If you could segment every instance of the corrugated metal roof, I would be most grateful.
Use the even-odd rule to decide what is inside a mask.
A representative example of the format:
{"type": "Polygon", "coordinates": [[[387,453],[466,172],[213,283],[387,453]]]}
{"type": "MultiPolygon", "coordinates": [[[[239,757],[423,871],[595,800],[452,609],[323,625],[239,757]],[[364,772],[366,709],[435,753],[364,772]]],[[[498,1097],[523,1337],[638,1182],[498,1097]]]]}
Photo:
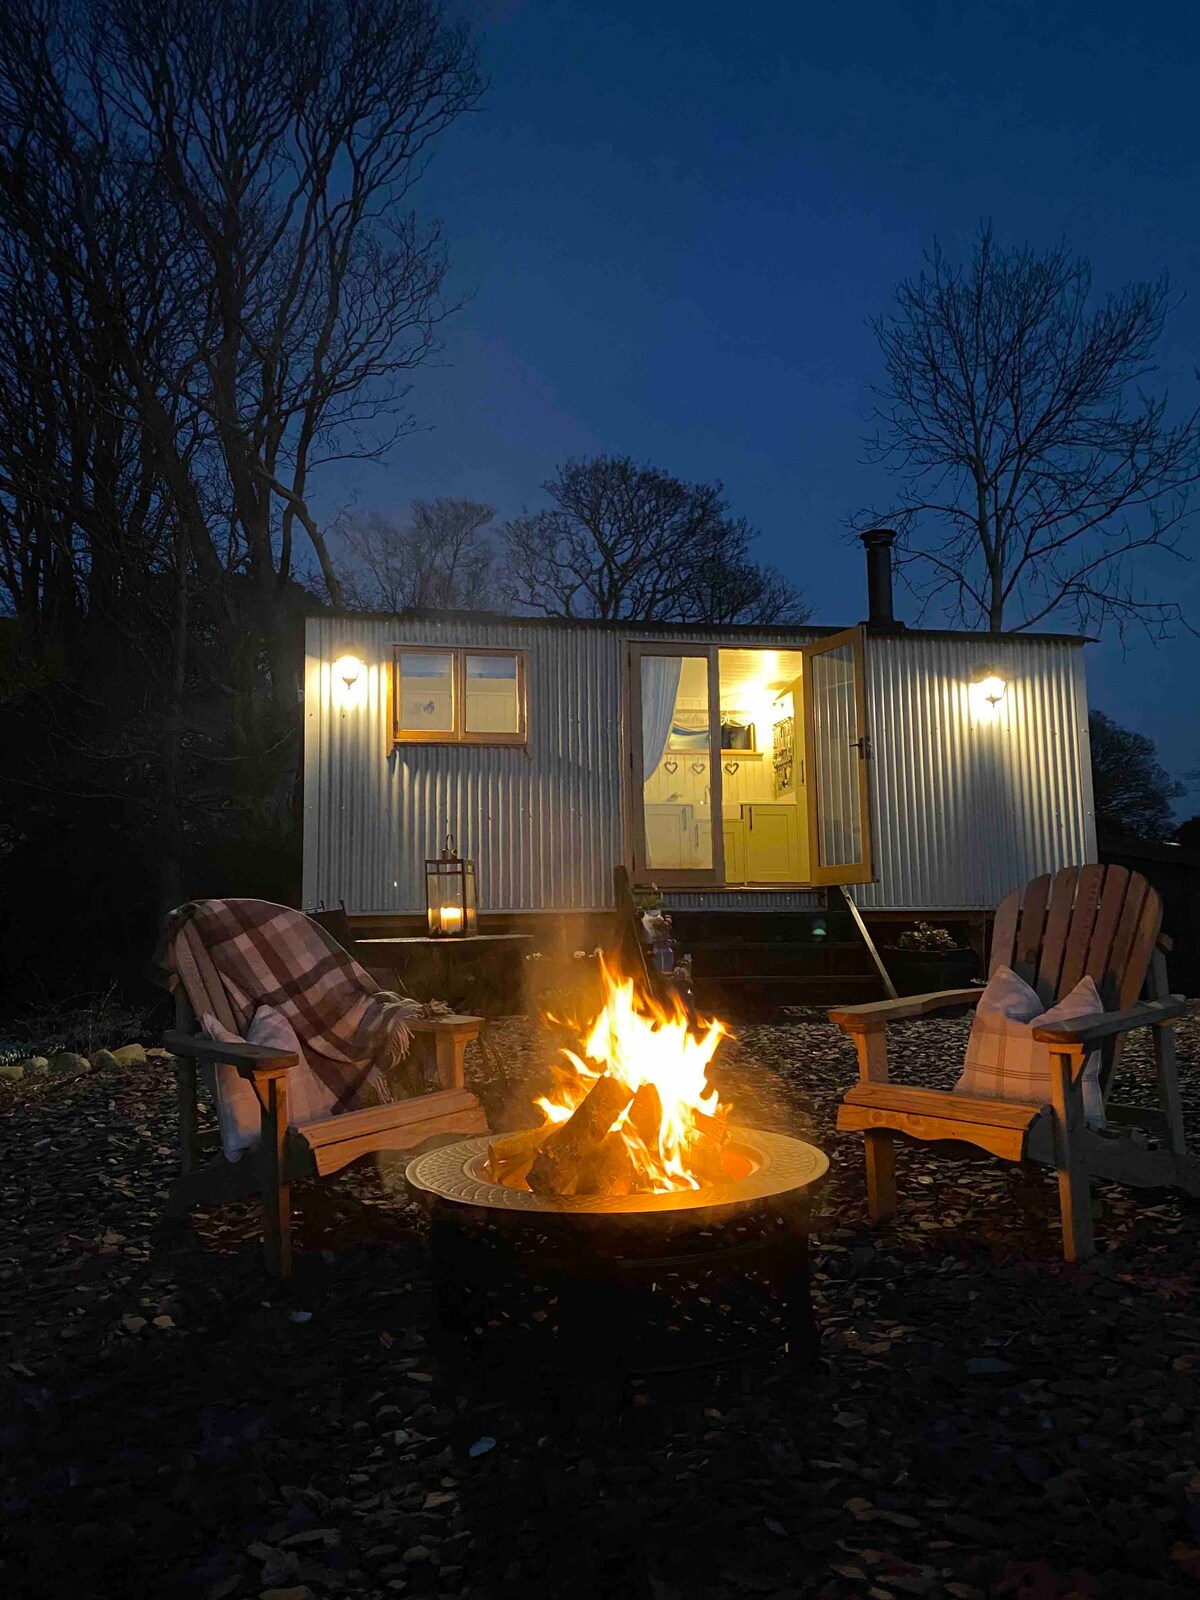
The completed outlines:
{"type": "MultiPolygon", "coordinates": [[[[326,610],[307,613],[307,620],[335,619],[398,623],[485,625],[498,624],[541,629],[597,630],[637,638],[674,638],[738,641],[755,638],[802,642],[832,635],[859,624],[830,625],[810,623],[761,624],[705,623],[505,614],[470,610],[451,611],[414,608],[398,613],[326,610]]],[[[903,624],[879,625],[862,622],[871,637],[904,636],[974,640],[983,645],[1005,645],[1012,641],[1032,640],[1082,644],[1096,642],[1092,636],[1068,633],[1023,633],[919,628],[903,624]]]]}

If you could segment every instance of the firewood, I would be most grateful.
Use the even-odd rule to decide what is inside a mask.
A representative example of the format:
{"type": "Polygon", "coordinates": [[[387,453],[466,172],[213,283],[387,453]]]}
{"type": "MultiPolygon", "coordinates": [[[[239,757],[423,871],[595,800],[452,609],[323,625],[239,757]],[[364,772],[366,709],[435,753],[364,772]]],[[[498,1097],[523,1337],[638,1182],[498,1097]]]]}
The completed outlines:
{"type": "Polygon", "coordinates": [[[612,1196],[629,1194],[635,1191],[638,1176],[631,1153],[624,1137],[619,1131],[609,1133],[601,1143],[590,1148],[581,1166],[575,1193],[582,1195],[612,1196]]]}
{"type": "Polygon", "coordinates": [[[701,1112],[694,1113],[693,1121],[698,1133],[707,1140],[721,1146],[728,1137],[728,1125],[729,1111],[727,1106],[720,1106],[716,1114],[711,1117],[701,1112]]]}
{"type": "Polygon", "coordinates": [[[547,1137],[529,1170],[528,1179],[530,1189],[539,1195],[564,1196],[575,1192],[581,1167],[590,1149],[601,1142],[632,1100],[632,1092],[620,1079],[604,1074],[597,1082],[569,1119],[547,1137]]]}
{"type": "Polygon", "coordinates": [[[722,1159],[722,1149],[728,1138],[728,1109],[723,1107],[712,1118],[702,1113],[695,1113],[694,1123],[698,1136],[689,1148],[689,1163],[695,1177],[703,1184],[724,1182],[727,1178],[722,1159]]]}
{"type": "Polygon", "coordinates": [[[515,1167],[532,1158],[550,1130],[549,1125],[543,1123],[540,1127],[499,1135],[488,1144],[487,1173],[493,1182],[498,1182],[515,1167]]]}
{"type": "Polygon", "coordinates": [[[725,1182],[728,1176],[723,1165],[722,1144],[706,1137],[698,1140],[690,1147],[688,1154],[688,1164],[694,1177],[703,1185],[725,1182]]]}
{"type": "Polygon", "coordinates": [[[660,1096],[654,1084],[647,1082],[641,1085],[633,1099],[628,1118],[629,1124],[637,1135],[648,1152],[657,1152],[662,1116],[662,1105],[660,1096]]]}

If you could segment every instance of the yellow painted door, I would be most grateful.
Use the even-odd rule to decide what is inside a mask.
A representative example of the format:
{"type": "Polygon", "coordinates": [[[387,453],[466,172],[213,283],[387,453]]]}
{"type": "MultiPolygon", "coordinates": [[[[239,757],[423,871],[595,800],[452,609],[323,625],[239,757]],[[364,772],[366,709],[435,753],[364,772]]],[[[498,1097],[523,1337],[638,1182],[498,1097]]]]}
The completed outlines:
{"type": "Polygon", "coordinates": [[[645,835],[647,855],[650,862],[665,861],[675,864],[683,864],[685,839],[684,826],[684,807],[678,804],[645,804],[645,835]]]}
{"type": "Polygon", "coordinates": [[[753,883],[798,883],[798,851],[797,812],[794,804],[770,804],[745,807],[745,845],[746,881],[753,883]]]}

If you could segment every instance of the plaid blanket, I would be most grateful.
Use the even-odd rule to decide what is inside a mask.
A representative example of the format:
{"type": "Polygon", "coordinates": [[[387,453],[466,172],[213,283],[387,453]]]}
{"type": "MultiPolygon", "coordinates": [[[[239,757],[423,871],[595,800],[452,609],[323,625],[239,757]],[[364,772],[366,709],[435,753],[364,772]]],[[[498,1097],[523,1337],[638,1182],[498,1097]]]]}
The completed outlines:
{"type": "Polygon", "coordinates": [[[421,1003],[385,991],[318,925],[295,909],[258,900],[211,900],[188,903],[167,918],[166,945],[172,969],[179,972],[172,951],[183,927],[189,923],[198,934],[222,980],[240,1032],[245,1033],[257,1008],[266,1004],[279,1010],[293,1026],[308,1065],[337,1097],[336,1112],[387,1102],[393,1098],[384,1074],[397,1067],[409,1050],[411,1035],[403,1020],[422,1011],[421,1003]]]}

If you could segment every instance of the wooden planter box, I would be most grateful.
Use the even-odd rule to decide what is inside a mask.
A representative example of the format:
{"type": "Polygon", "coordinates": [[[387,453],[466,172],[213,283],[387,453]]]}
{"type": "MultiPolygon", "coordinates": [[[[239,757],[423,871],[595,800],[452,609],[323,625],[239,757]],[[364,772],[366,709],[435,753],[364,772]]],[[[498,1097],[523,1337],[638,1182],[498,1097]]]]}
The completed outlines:
{"type": "Polygon", "coordinates": [[[900,995],[924,994],[965,987],[979,975],[979,957],[970,946],[950,950],[934,951],[903,950],[897,947],[885,947],[883,951],[884,962],[900,995]]]}

